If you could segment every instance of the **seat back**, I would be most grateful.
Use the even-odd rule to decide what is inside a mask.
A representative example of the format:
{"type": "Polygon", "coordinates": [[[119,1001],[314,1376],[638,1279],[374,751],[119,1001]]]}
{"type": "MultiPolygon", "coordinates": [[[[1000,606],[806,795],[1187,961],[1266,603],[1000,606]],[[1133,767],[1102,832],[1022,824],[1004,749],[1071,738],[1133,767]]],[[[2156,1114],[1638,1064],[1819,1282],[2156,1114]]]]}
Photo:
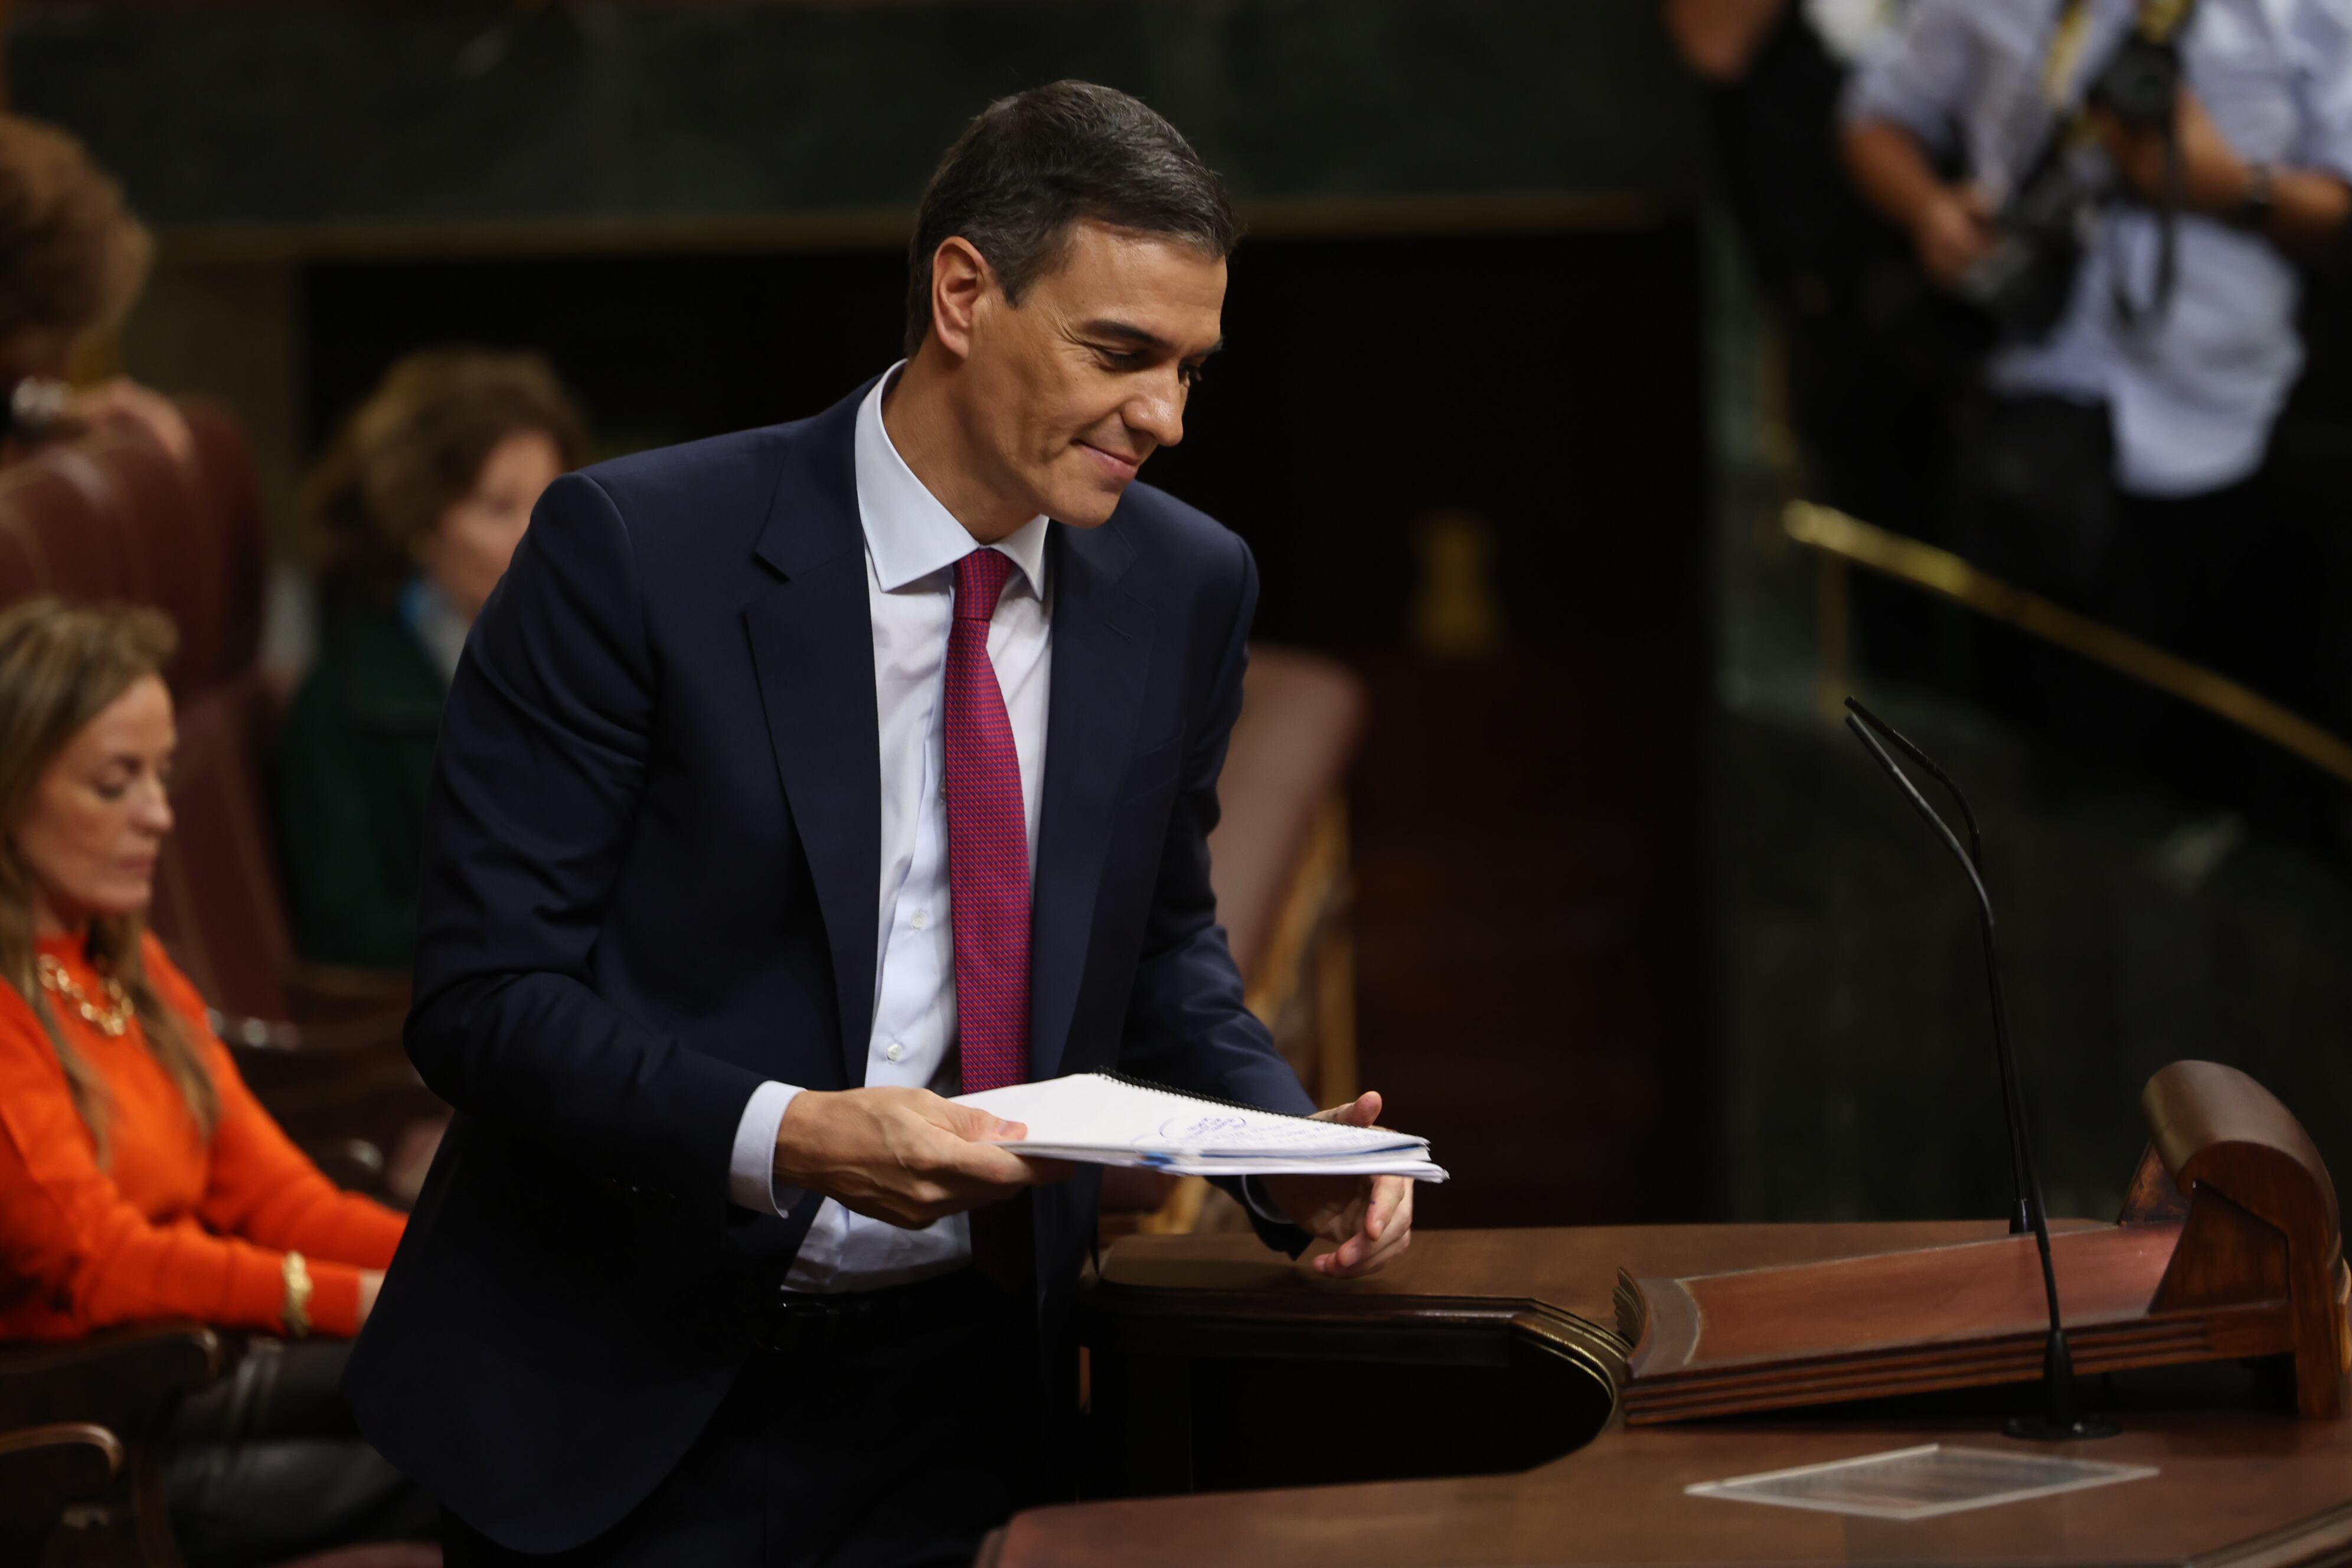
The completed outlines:
{"type": "Polygon", "coordinates": [[[194,516],[204,531],[202,547],[217,567],[216,589],[208,589],[203,602],[218,625],[216,680],[236,678],[253,666],[260,650],[268,570],[267,523],[252,445],[236,416],[224,405],[202,398],[184,402],[183,411],[195,441],[194,481],[203,504],[194,516]]]}
{"type": "Polygon", "coordinates": [[[278,1021],[292,1016],[287,980],[296,957],[282,902],[265,793],[267,742],[275,713],[271,695],[257,668],[250,667],[184,707],[179,715],[179,753],[172,799],[177,824],[158,855],[151,922],[204,997],[223,1014],[278,1021]]]}
{"type": "Polygon", "coordinates": [[[1339,795],[1360,742],[1368,705],[1363,679],[1337,660],[1299,650],[1262,645],[1254,647],[1244,683],[1244,704],[1234,730],[1219,789],[1223,816],[1209,839],[1218,913],[1244,982],[1255,993],[1270,978],[1265,973],[1286,908],[1314,839],[1320,812],[1339,795]]]}
{"type": "Polygon", "coordinates": [[[128,601],[153,605],[171,615],[180,633],[180,651],[165,673],[183,705],[251,666],[258,649],[267,569],[264,520],[250,446],[234,415],[217,405],[195,400],[183,408],[196,443],[193,458],[179,461],[142,434],[108,430],[47,447],[0,472],[0,605],[41,593],[79,602],[128,601]]]}
{"type": "Polygon", "coordinates": [[[228,675],[226,619],[231,563],[215,542],[205,512],[212,505],[195,464],[179,462],[144,436],[121,432],[95,439],[81,449],[100,481],[100,492],[125,548],[127,573],[126,596],[170,614],[179,632],[179,651],[167,674],[178,699],[185,703],[228,675]]]}
{"type": "Polygon", "coordinates": [[[122,599],[131,595],[131,573],[123,533],[103,478],[78,446],[63,446],[44,450],[0,473],[0,533],[8,539],[8,555],[22,563],[26,590],[83,601],[122,599]]]}

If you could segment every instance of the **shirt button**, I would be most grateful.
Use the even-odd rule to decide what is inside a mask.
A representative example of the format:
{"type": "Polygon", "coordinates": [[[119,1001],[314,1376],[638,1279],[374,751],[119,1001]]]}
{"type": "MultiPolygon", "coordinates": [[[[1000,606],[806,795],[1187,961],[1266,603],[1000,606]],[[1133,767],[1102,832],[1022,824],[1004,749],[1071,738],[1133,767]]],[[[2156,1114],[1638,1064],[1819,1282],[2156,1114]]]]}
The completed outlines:
{"type": "Polygon", "coordinates": [[[924,931],[929,924],[928,910],[919,910],[913,915],[910,922],[913,929],[919,931],[924,931]]]}
{"type": "Polygon", "coordinates": [[[893,1041],[887,1047],[884,1053],[886,1059],[893,1063],[900,1061],[905,1054],[903,1046],[898,1042],[893,1041]]]}

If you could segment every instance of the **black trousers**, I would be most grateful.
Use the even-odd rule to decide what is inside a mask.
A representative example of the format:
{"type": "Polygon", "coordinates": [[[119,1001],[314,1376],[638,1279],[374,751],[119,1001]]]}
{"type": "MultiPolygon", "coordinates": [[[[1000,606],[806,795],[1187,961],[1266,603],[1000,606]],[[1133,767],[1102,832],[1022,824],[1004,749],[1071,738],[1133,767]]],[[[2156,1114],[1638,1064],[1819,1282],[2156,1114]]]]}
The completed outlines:
{"type": "Polygon", "coordinates": [[[572,1568],[915,1568],[969,1564],[983,1536],[1035,1497],[1037,1468],[1034,1351],[1024,1307],[970,1269],[949,1278],[846,1300],[833,1309],[779,1316],[702,1435],[656,1490],[612,1531],[575,1551],[547,1558],[508,1552],[452,1518],[444,1526],[447,1568],[541,1563],[572,1568]]]}
{"type": "Polygon", "coordinates": [[[162,1480],[175,1537],[190,1568],[256,1568],[339,1547],[384,1541],[431,1541],[438,1529],[439,1510],[425,1491],[398,1472],[362,1439],[339,1388],[351,1342],[312,1339],[290,1342],[257,1336],[251,1339],[226,1374],[185,1400],[174,1417],[162,1480]]]}

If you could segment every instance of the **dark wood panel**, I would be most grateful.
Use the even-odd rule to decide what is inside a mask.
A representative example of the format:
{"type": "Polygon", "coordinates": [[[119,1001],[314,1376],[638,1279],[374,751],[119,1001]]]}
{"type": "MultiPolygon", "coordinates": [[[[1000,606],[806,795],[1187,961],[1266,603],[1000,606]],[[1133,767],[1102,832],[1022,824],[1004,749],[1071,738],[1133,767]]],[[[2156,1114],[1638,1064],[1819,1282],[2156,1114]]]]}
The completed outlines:
{"type": "MultiPolygon", "coordinates": [[[[1590,1444],[1528,1471],[1092,1503],[1022,1514],[992,1549],[1001,1568],[1215,1563],[1235,1568],[1472,1568],[1475,1565],[1764,1563],[2298,1564],[2337,1561],[2352,1540],[2352,1424],[2294,1417],[2293,1381],[2227,1366],[2100,1381],[2097,1401],[2124,1414],[2122,1436],[2059,1451],[2158,1468],[2157,1479],[1909,1523],[1857,1519],[1688,1496],[1688,1485],[1935,1441],[2037,1453],[1999,1434],[2010,1400],[1986,1394],[1851,1408],[1818,1416],[1634,1428],[1612,1423],[1590,1444]]],[[[1376,1329],[1446,1337],[1482,1319],[1532,1329],[1530,1308],[1600,1328],[1613,1320],[1616,1269],[1678,1277],[1996,1239],[1997,1223],[1650,1227],[1429,1233],[1391,1274],[1355,1283],[1324,1281],[1242,1237],[1137,1238],[1108,1255],[1095,1311],[1118,1325],[1108,1357],[1158,1353],[1165,1369],[1234,1342],[1292,1346],[1376,1329]]],[[[1397,1453],[1443,1462],[1443,1444],[1420,1444],[1409,1425],[1397,1436],[1397,1453]]],[[[1187,1438],[1198,1454],[1227,1436],[1199,1421],[1196,1403],[1187,1438]]]]}

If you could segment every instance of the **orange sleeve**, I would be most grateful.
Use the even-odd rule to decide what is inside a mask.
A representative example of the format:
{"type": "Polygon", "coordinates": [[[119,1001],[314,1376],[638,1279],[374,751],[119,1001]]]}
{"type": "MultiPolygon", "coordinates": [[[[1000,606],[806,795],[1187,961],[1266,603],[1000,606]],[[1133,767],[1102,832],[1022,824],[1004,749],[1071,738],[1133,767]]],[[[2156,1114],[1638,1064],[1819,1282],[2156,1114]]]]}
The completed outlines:
{"type": "MultiPolygon", "coordinates": [[[[131,1321],[187,1317],[222,1327],[280,1332],[284,1295],[281,1253],[208,1233],[192,1220],[158,1226],[123,1197],[96,1162],[93,1143],[73,1104],[62,1067],[35,1014],[12,988],[0,984],[0,1295],[9,1298],[5,1319],[54,1335],[131,1321]]],[[[347,1336],[357,1331],[358,1270],[326,1262],[313,1269],[312,1325],[320,1332],[347,1336]]]]}
{"type": "Polygon", "coordinates": [[[221,1117],[211,1143],[206,1191],[198,1210],[207,1228],[278,1250],[299,1250],[309,1258],[382,1270],[388,1266],[405,1226],[403,1215],[372,1200],[340,1190],[296,1147],[244,1084],[230,1054],[213,1034],[199,994],[150,935],[143,957],[159,994],[205,1049],[221,1100],[221,1117]]]}

